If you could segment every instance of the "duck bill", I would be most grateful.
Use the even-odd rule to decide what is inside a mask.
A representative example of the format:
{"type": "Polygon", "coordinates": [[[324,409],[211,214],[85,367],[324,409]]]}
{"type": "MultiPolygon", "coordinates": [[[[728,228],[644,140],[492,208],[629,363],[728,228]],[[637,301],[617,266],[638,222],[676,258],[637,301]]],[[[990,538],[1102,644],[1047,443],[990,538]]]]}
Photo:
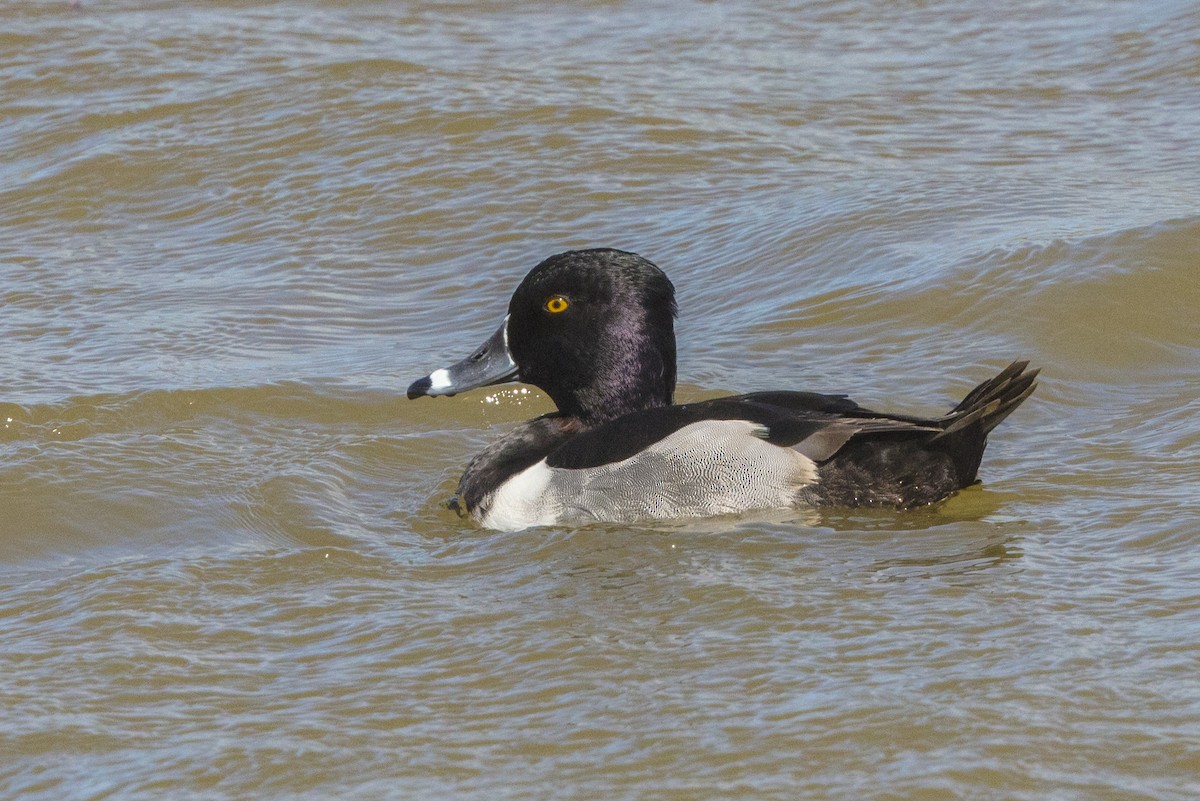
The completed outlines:
{"type": "Polygon", "coordinates": [[[411,399],[423,396],[447,396],[484,386],[517,380],[518,371],[507,345],[507,316],[496,332],[473,353],[465,359],[449,367],[437,370],[425,377],[413,382],[407,390],[407,397],[411,399]]]}

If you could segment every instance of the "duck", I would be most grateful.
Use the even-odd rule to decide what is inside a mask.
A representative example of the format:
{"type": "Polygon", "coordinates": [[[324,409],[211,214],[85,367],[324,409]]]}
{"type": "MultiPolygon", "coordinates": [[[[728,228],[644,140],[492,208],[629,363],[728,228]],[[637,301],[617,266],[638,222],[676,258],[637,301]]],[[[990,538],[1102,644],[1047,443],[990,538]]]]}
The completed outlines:
{"type": "Polygon", "coordinates": [[[606,247],[562,252],[538,263],[516,287],[499,328],[472,354],[411,383],[406,397],[447,396],[514,380],[538,387],[552,400],[557,410],[520,424],[498,437],[468,463],[449,506],[487,530],[516,531],[532,527],[684,519],[792,508],[835,507],[888,507],[899,511],[937,504],[975,482],[989,434],[1032,394],[1038,372],[1019,359],[977,386],[944,416],[931,417],[871,411],[841,394],[772,389],[676,405],[675,286],[652,261],[630,252],[606,247]]]}

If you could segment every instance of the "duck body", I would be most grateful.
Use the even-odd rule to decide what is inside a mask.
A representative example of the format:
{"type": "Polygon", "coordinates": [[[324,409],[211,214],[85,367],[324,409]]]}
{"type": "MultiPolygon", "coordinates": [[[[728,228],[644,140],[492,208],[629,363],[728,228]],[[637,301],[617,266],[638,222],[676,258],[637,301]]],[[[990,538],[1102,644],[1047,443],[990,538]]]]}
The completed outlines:
{"type": "Polygon", "coordinates": [[[517,288],[502,327],[469,358],[412,383],[408,396],[445,395],[516,378],[544,389],[559,410],[519,425],[499,438],[470,462],[458,485],[457,506],[486,528],[516,530],[531,526],[699,517],[788,507],[881,506],[905,509],[937,502],[975,481],[988,434],[1034,390],[1036,373],[1019,361],[977,387],[944,417],[926,418],[870,411],[843,396],[794,391],[759,392],[678,405],[672,403],[675,379],[674,289],[660,269],[633,253],[603,249],[562,253],[537,265],[517,288]]]}

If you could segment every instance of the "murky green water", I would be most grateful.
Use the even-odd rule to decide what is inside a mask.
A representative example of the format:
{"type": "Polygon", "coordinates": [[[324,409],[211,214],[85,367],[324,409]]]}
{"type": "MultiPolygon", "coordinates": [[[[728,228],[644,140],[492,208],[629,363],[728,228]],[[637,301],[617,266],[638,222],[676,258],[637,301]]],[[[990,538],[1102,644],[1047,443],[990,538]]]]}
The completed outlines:
{"type": "Polygon", "coordinates": [[[28,799],[329,799],[1191,799],[1200,795],[1200,499],[1200,16],[1192,3],[917,3],[195,4],[84,1],[0,4],[0,797],[28,799]],[[515,391],[406,402],[409,381],[464,354],[493,329],[517,280],[543,256],[581,245],[633,249],[660,264],[680,287],[680,398],[779,387],[848,392],[865,405],[933,413],[1016,356],[1044,367],[1040,390],[992,437],[982,484],[939,508],[910,514],[844,513],[500,534],[475,530],[442,507],[466,461],[503,426],[549,409],[544,398],[515,391]]]}

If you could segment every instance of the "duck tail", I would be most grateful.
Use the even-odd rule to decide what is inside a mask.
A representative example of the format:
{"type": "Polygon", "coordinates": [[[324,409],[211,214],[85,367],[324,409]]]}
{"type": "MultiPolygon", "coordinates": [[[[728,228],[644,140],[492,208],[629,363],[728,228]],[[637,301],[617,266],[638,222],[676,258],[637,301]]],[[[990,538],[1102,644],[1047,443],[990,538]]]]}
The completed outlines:
{"type": "Polygon", "coordinates": [[[928,441],[936,448],[948,454],[954,462],[959,488],[974,484],[987,442],[987,435],[1013,412],[1035,389],[1038,370],[1028,370],[1028,361],[1015,361],[994,377],[978,385],[953,409],[936,423],[943,428],[928,441]]]}
{"type": "Polygon", "coordinates": [[[940,421],[945,428],[934,437],[935,440],[961,432],[978,423],[980,436],[985,437],[1015,410],[1038,387],[1035,380],[1041,370],[1028,370],[1028,361],[1015,361],[994,377],[978,385],[947,415],[940,421]]]}

